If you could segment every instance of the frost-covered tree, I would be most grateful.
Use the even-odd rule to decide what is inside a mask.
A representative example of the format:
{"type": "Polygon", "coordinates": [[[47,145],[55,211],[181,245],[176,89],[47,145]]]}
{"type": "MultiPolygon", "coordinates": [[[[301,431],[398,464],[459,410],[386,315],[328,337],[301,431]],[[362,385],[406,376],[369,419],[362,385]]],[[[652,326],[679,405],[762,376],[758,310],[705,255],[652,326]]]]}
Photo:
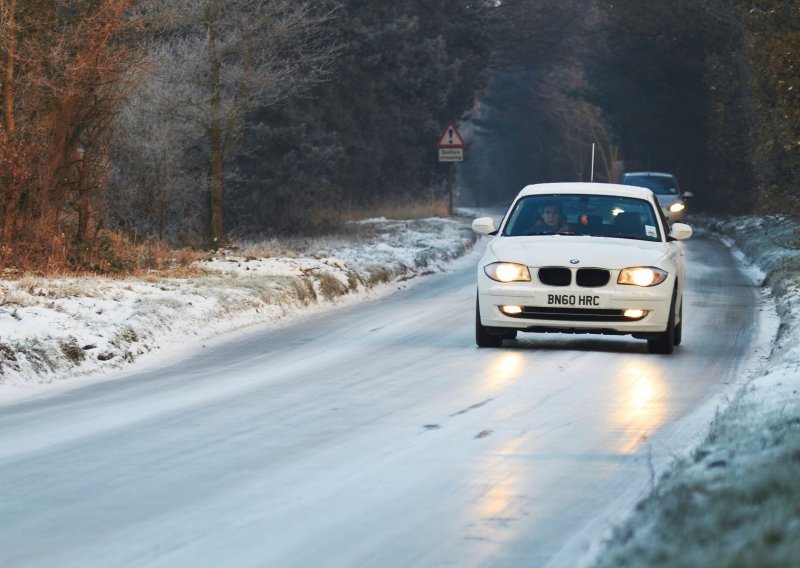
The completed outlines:
{"type": "MultiPolygon", "coordinates": [[[[125,144],[139,146],[138,150],[121,150],[120,156],[163,154],[171,147],[180,155],[193,154],[188,171],[178,172],[183,180],[196,174],[191,167],[200,159],[205,165],[208,212],[207,236],[216,241],[224,236],[223,206],[231,161],[242,151],[240,141],[250,113],[255,109],[272,106],[306,89],[324,77],[335,51],[324,39],[324,24],[332,15],[314,8],[311,2],[292,0],[173,0],[154,3],[148,12],[159,44],[149,58],[152,75],[133,106],[140,118],[127,116],[125,144]],[[137,130],[137,121],[143,126],[137,130]]],[[[135,166],[135,162],[126,161],[126,171],[135,166]]]]}
{"type": "MultiPolygon", "coordinates": [[[[159,81],[157,76],[140,72],[139,86],[117,119],[113,155],[114,167],[109,192],[114,207],[110,213],[113,226],[137,237],[153,236],[183,244],[196,243],[206,237],[203,220],[207,217],[206,182],[208,178],[206,141],[190,116],[184,116],[179,105],[186,97],[186,86],[179,83],[159,81]]],[[[153,48],[150,56],[164,68],[168,68],[167,62],[172,62],[173,52],[164,46],[153,48]]]]}

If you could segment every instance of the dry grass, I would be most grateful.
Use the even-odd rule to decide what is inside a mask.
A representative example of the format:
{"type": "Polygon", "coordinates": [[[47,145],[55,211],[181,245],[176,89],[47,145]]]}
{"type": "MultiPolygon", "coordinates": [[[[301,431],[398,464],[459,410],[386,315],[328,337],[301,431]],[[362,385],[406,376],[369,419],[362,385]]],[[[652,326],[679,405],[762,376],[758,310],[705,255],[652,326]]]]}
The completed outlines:
{"type": "Polygon", "coordinates": [[[317,300],[317,295],[314,289],[312,281],[299,278],[291,277],[288,281],[293,290],[298,300],[304,305],[309,305],[315,303],[317,300]]]}
{"type": "Polygon", "coordinates": [[[84,351],[77,343],[73,337],[70,341],[62,341],[59,346],[64,355],[74,364],[77,365],[81,363],[85,359],[86,355],[84,351]]]}
{"type": "Polygon", "coordinates": [[[298,239],[291,239],[279,241],[276,239],[255,243],[241,243],[239,252],[246,258],[272,258],[276,257],[295,258],[298,256],[297,249],[298,239]]]}
{"type": "Polygon", "coordinates": [[[46,297],[50,299],[59,299],[71,297],[83,297],[93,295],[94,291],[88,288],[85,282],[69,279],[57,282],[50,281],[43,277],[28,275],[23,275],[17,282],[17,291],[20,293],[27,293],[28,297],[46,297]]]}
{"type": "Polygon", "coordinates": [[[366,280],[369,286],[372,287],[383,283],[387,283],[391,281],[395,278],[396,274],[390,267],[375,265],[367,269],[368,274],[366,280]]]}
{"type": "Polygon", "coordinates": [[[4,291],[0,289],[0,306],[7,306],[28,307],[36,304],[30,296],[30,294],[16,290],[4,291]]]}
{"type": "Polygon", "coordinates": [[[275,257],[294,258],[305,255],[316,256],[319,252],[334,248],[342,242],[365,241],[387,231],[386,227],[377,228],[371,224],[353,223],[360,220],[380,218],[403,220],[422,219],[433,217],[447,217],[447,201],[442,199],[432,199],[425,202],[415,202],[400,200],[394,203],[386,203],[370,207],[353,208],[341,214],[339,222],[330,226],[328,231],[310,236],[282,236],[280,240],[273,238],[265,240],[239,240],[239,248],[236,252],[244,257],[263,258],[275,257]]]}
{"type": "Polygon", "coordinates": [[[325,272],[321,272],[315,276],[319,283],[320,292],[325,299],[331,301],[348,293],[349,289],[348,285],[346,285],[335,276],[325,272]]]}
{"type": "Polygon", "coordinates": [[[439,216],[444,217],[449,216],[447,199],[441,198],[432,198],[425,202],[398,201],[400,202],[375,205],[370,207],[356,208],[342,214],[342,219],[347,222],[379,217],[384,217],[388,219],[416,219],[439,216]]]}
{"type": "Polygon", "coordinates": [[[23,281],[25,288],[36,287],[36,282],[30,283],[30,279],[92,275],[102,275],[111,277],[142,276],[155,273],[161,276],[186,277],[196,276],[204,273],[193,263],[205,255],[200,251],[189,249],[172,249],[164,241],[150,240],[136,243],[123,234],[104,230],[90,243],[71,245],[56,237],[29,242],[24,241],[0,246],[0,279],[23,281]]]}
{"type": "MultiPolygon", "coordinates": [[[[52,228],[30,228],[14,242],[0,245],[0,279],[17,280],[27,277],[64,277],[94,275],[114,277],[136,277],[149,279],[165,277],[188,278],[206,274],[196,261],[216,254],[192,248],[173,249],[165,242],[154,239],[134,240],[124,233],[102,230],[88,243],[73,243],[61,234],[42,239],[41,234],[53,233],[52,228]]],[[[307,214],[308,222],[319,230],[328,229],[325,235],[309,232],[312,237],[292,236],[231,246],[239,254],[254,258],[286,257],[295,258],[314,247],[320,249],[341,239],[364,239],[372,237],[375,229],[369,226],[348,222],[373,218],[401,219],[406,220],[448,215],[447,199],[432,197],[421,202],[403,198],[370,206],[356,207],[340,213],[328,209],[307,214]]]]}

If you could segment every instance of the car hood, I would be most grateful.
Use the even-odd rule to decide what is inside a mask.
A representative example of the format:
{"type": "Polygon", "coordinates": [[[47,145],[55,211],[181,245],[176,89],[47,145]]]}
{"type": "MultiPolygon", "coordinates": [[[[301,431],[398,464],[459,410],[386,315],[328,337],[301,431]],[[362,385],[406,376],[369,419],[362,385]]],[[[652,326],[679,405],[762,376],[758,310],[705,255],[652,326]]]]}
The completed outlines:
{"type": "Polygon", "coordinates": [[[532,267],[555,266],[598,267],[616,269],[634,266],[647,266],[656,265],[666,255],[666,247],[664,243],[603,237],[561,236],[499,237],[493,240],[489,246],[492,252],[500,261],[521,263],[532,267]]]}

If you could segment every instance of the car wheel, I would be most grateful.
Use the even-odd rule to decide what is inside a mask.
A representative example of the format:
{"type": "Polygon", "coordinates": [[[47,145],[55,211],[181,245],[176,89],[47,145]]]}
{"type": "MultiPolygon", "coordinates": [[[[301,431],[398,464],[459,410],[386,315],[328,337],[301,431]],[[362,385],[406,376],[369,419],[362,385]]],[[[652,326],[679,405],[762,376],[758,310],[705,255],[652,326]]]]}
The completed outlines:
{"type": "Polygon", "coordinates": [[[679,323],[675,327],[674,341],[674,345],[680,345],[682,340],[682,328],[683,318],[682,313],[683,301],[681,301],[681,306],[679,309],[679,323]]]}
{"type": "Polygon", "coordinates": [[[499,335],[494,335],[489,333],[486,327],[481,324],[479,304],[476,299],[475,335],[476,339],[476,343],[478,347],[499,347],[502,345],[503,337],[499,335]]]}
{"type": "Polygon", "coordinates": [[[648,349],[650,353],[663,354],[670,354],[674,351],[676,333],[675,316],[675,304],[676,298],[674,293],[671,302],[667,320],[667,328],[663,333],[659,334],[658,338],[648,340],[648,349]]]}
{"type": "Polygon", "coordinates": [[[502,337],[505,339],[513,340],[517,338],[517,334],[518,334],[517,330],[509,330],[504,333],[502,337]]]}

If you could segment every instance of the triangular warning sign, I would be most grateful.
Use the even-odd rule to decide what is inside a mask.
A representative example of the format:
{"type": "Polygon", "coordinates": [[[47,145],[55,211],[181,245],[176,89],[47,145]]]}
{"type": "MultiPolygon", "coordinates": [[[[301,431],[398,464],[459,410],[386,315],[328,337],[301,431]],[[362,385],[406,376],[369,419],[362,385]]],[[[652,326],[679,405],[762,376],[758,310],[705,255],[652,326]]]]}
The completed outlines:
{"type": "Polygon", "coordinates": [[[436,145],[437,148],[465,148],[465,143],[457,128],[452,123],[447,125],[447,126],[442,133],[436,145]]]}

